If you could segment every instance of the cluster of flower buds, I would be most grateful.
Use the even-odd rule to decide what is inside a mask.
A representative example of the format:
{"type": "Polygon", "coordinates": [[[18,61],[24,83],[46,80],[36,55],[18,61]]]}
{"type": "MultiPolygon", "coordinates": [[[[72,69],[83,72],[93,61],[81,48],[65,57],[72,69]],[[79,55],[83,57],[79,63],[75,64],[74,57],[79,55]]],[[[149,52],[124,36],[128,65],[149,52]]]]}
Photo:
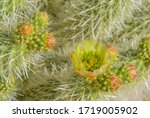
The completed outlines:
{"type": "Polygon", "coordinates": [[[105,73],[101,76],[97,78],[97,80],[99,83],[99,88],[104,91],[112,91],[116,90],[120,87],[122,83],[121,84],[121,79],[116,75],[113,73],[107,73],[109,72],[105,73]]]}
{"type": "Polygon", "coordinates": [[[122,65],[122,67],[118,69],[118,74],[122,80],[123,83],[127,83],[131,82],[136,79],[139,74],[139,70],[135,67],[137,66],[132,65],[128,64],[130,65],[122,65]]]}
{"type": "Polygon", "coordinates": [[[55,45],[55,37],[53,33],[49,33],[44,29],[47,27],[48,23],[48,17],[47,13],[43,12],[40,12],[36,14],[30,22],[25,22],[18,25],[16,33],[16,43],[22,46],[24,46],[29,50],[46,50],[50,48],[53,48],[55,45]]]}
{"type": "Polygon", "coordinates": [[[121,85],[129,83],[135,80],[139,75],[139,71],[136,66],[137,65],[131,64],[122,64],[121,66],[115,67],[111,66],[117,61],[117,53],[116,49],[112,45],[106,46],[101,42],[96,41],[92,40],[88,40],[78,45],[74,53],[74,54],[71,55],[71,59],[72,63],[73,64],[76,71],[79,75],[84,77],[90,82],[94,80],[98,82],[99,86],[100,89],[104,91],[113,91],[118,89],[121,85]]]}
{"type": "Polygon", "coordinates": [[[131,64],[127,64],[125,65],[120,66],[122,67],[115,68],[106,72],[102,75],[97,78],[98,83],[99,81],[100,88],[104,91],[112,91],[116,90],[121,87],[121,85],[129,83],[137,79],[139,75],[139,70],[136,68],[137,67],[131,64]]]}

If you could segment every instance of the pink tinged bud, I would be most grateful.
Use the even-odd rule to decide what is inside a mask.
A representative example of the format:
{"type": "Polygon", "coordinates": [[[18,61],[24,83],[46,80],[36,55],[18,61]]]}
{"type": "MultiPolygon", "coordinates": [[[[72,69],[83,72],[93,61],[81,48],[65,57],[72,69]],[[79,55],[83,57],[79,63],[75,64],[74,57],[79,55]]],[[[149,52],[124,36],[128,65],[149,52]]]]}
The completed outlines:
{"type": "Polygon", "coordinates": [[[29,36],[33,31],[33,28],[31,24],[25,23],[21,23],[18,27],[18,29],[21,34],[21,35],[25,36],[29,36]]]}
{"type": "Polygon", "coordinates": [[[138,74],[138,71],[134,65],[128,65],[127,69],[128,69],[129,74],[132,79],[135,79],[138,74]]]}
{"type": "Polygon", "coordinates": [[[121,85],[121,83],[118,77],[116,76],[112,76],[111,78],[110,76],[111,87],[113,90],[117,90],[121,85]]]}
{"type": "Polygon", "coordinates": [[[46,39],[46,46],[47,48],[51,48],[55,46],[55,42],[56,42],[55,38],[53,34],[48,34],[47,38],[46,39]]]}

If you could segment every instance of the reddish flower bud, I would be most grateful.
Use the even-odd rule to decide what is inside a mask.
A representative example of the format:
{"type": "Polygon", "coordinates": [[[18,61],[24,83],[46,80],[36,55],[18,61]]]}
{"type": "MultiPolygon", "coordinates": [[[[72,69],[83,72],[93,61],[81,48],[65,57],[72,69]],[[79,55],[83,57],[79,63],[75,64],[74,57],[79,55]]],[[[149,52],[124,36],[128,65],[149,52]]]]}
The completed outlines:
{"type": "Polygon", "coordinates": [[[32,25],[27,23],[22,23],[18,26],[18,30],[20,34],[21,32],[21,35],[26,36],[28,36],[32,33],[33,29],[32,25]]]}
{"type": "Polygon", "coordinates": [[[46,42],[46,47],[49,48],[53,48],[51,47],[55,46],[55,40],[56,42],[54,35],[51,33],[47,35],[46,42]]]}
{"type": "Polygon", "coordinates": [[[128,64],[127,69],[129,73],[129,76],[133,79],[135,79],[138,74],[138,71],[134,65],[129,65],[128,64]]]}
{"type": "Polygon", "coordinates": [[[111,76],[110,79],[111,84],[111,88],[114,90],[118,89],[121,85],[121,83],[118,77],[116,76],[111,76]]]}

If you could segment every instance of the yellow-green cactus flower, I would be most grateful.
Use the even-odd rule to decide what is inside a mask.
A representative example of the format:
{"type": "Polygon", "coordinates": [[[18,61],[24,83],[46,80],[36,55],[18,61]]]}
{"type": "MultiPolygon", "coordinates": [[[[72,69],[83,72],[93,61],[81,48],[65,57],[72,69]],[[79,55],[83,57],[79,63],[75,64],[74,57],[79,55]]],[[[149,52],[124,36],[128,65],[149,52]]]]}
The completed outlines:
{"type": "Polygon", "coordinates": [[[86,77],[88,80],[92,80],[96,78],[99,75],[105,72],[109,68],[116,58],[117,54],[115,48],[114,48],[111,46],[106,46],[102,43],[97,41],[95,41],[91,39],[92,40],[89,40],[85,41],[77,46],[75,53],[71,55],[71,60],[78,74],[79,74],[86,77]]]}

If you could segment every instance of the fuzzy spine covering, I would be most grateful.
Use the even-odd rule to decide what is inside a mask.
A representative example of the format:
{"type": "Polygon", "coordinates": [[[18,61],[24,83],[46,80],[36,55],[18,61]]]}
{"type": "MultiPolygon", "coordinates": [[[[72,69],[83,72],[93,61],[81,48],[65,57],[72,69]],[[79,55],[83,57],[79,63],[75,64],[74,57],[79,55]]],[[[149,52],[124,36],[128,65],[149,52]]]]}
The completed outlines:
{"type": "MultiPolygon", "coordinates": [[[[135,60],[136,50],[132,51],[134,49],[130,46],[126,45],[126,42],[132,42],[131,44],[138,41],[131,39],[130,33],[135,32],[139,39],[141,38],[139,32],[137,30],[138,23],[130,23],[136,26],[130,27],[136,29],[134,30],[128,31],[128,25],[126,22],[122,22],[127,19],[132,22],[132,11],[135,7],[134,1],[122,1],[124,2],[113,1],[111,5],[115,5],[117,7],[110,7],[106,2],[102,0],[101,2],[97,0],[92,1],[84,0],[79,1],[75,2],[71,0],[66,0],[68,1],[64,1],[63,6],[67,12],[70,12],[68,16],[64,18],[67,19],[64,24],[66,27],[62,26],[62,22],[64,17],[58,15],[62,13],[58,13],[56,17],[61,19],[57,21],[56,19],[57,23],[53,20],[52,24],[57,36],[59,37],[58,46],[56,50],[52,56],[51,53],[44,55],[46,58],[45,64],[46,68],[50,74],[48,78],[45,83],[41,83],[39,78],[39,85],[31,87],[30,90],[24,91],[22,94],[26,96],[22,99],[33,100],[90,100],[94,100],[103,96],[110,92],[117,92],[121,85],[128,86],[131,81],[131,83],[139,77],[139,74],[144,76],[143,71],[143,67],[145,71],[149,66],[147,68],[144,64],[141,71],[134,63],[126,63],[126,61],[131,60],[137,63],[144,61],[148,57],[140,58],[143,56],[139,56],[135,60]],[[114,68],[115,72],[110,70],[111,69],[113,70],[114,65],[112,63],[110,68],[105,72],[97,77],[91,81],[87,80],[87,78],[76,72],[73,66],[69,59],[70,55],[74,53],[72,50],[76,50],[72,44],[78,45],[82,40],[87,40],[91,38],[95,40],[103,40],[104,45],[108,45],[108,49],[109,49],[113,52],[112,44],[117,50],[118,56],[118,60],[115,60],[115,64],[120,62],[122,66],[117,66],[114,68]],[[126,27],[114,27],[118,29],[113,33],[113,27],[109,24],[112,22],[116,25],[117,25],[122,23],[126,27]],[[124,14],[125,12],[125,16],[121,16],[121,21],[117,19],[119,13],[124,14]],[[71,10],[66,7],[68,4],[72,4],[74,8],[71,10]],[[99,17],[95,17],[95,13],[99,14],[99,13],[103,16],[100,20],[99,17]],[[123,36],[130,37],[131,40],[129,41],[125,38],[120,42],[123,36]],[[119,49],[122,47],[121,44],[125,47],[130,47],[126,50],[122,50],[125,48],[119,49]],[[99,25],[93,23],[97,23],[97,18],[101,21],[99,25]],[[128,32],[124,34],[118,32],[124,30],[128,32]],[[127,12],[123,11],[122,8],[129,9],[127,12]],[[112,19],[112,21],[108,18],[107,20],[108,14],[112,19]],[[116,16],[113,11],[118,11],[116,16]],[[128,49],[132,48],[131,53],[128,49]],[[99,2],[98,7],[95,5],[99,2]],[[133,6],[131,10],[129,6],[133,6]],[[97,9],[101,6],[101,10],[97,9]],[[108,40],[108,36],[112,40],[108,40]],[[126,80],[125,76],[129,76],[126,80]],[[103,12],[107,10],[109,12],[103,12]],[[128,15],[128,18],[124,17],[128,15]],[[65,28],[65,31],[61,30],[65,28]],[[73,38],[75,40],[69,40],[73,38]],[[47,91],[50,91],[48,95],[47,91]],[[56,54],[60,53],[59,56],[56,54]],[[69,50],[73,52],[70,53],[69,50]],[[70,17],[70,13],[72,17],[70,17]],[[80,8],[82,11],[81,13],[80,8]],[[68,41],[69,43],[65,42],[68,41]]],[[[47,44],[54,42],[52,38],[48,36],[48,40],[47,44]]],[[[96,65],[100,65],[96,63],[92,64],[92,60],[90,66],[96,65]]],[[[145,52],[140,47],[142,46],[139,46],[138,50],[145,52]]],[[[142,26],[148,29],[144,23],[142,26]]],[[[90,56],[88,61],[93,59],[90,56]]],[[[146,15],[146,10],[142,13],[146,15]]],[[[140,22],[140,17],[136,22],[140,22]]],[[[52,14],[54,19],[55,18],[55,14],[52,14]]],[[[141,13],[138,9],[136,12],[141,13]]],[[[146,32],[145,28],[142,32],[146,32]]],[[[32,51],[32,48],[28,49],[32,51]]],[[[30,77],[35,79],[32,80],[36,79],[34,77],[30,77]]],[[[108,62],[106,59],[106,63],[108,62]]],[[[139,1],[136,2],[139,3],[139,1]]],[[[51,11],[48,12],[51,13],[51,11]]]]}

